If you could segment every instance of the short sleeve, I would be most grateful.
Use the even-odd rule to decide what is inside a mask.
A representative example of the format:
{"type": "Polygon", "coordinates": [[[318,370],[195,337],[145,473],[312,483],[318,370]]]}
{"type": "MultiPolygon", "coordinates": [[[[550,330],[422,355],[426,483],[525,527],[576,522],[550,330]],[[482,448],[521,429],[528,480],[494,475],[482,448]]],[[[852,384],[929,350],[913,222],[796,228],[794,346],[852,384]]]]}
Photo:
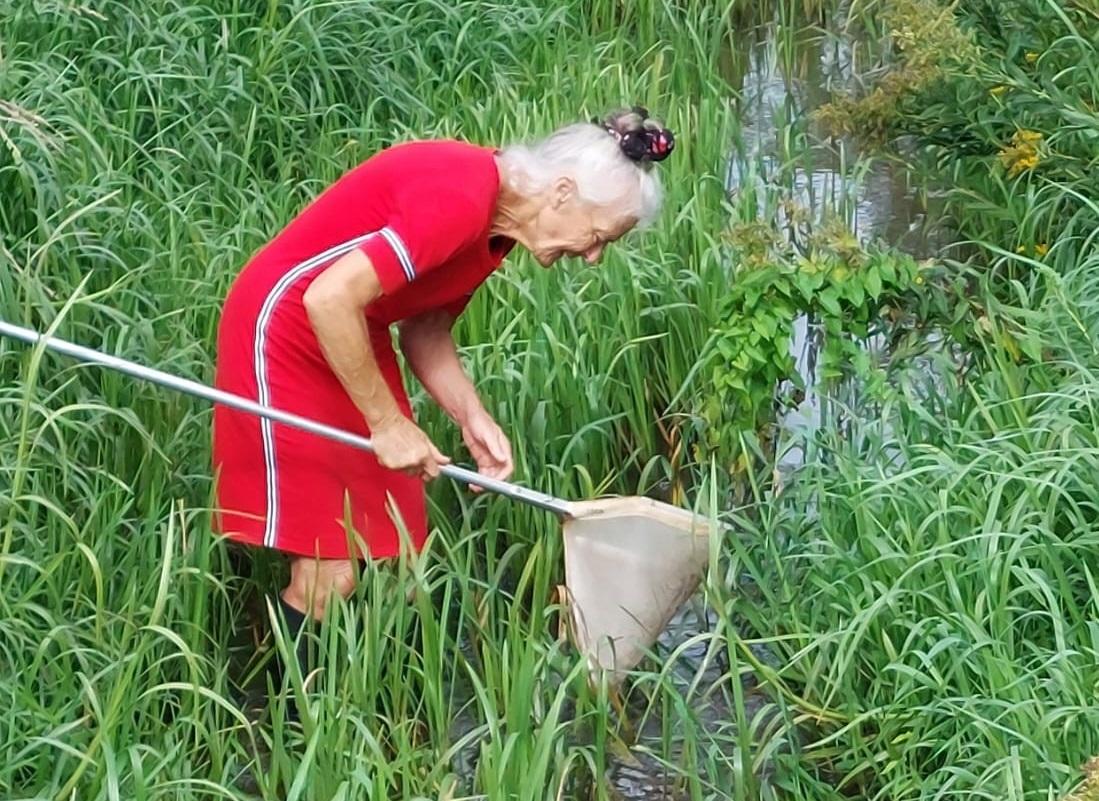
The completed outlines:
{"type": "Polygon", "coordinates": [[[413,187],[396,194],[385,225],[359,247],[373,265],[385,294],[392,294],[445,263],[453,256],[485,234],[489,222],[478,210],[483,206],[459,191],[430,186],[417,190],[413,187]]]}

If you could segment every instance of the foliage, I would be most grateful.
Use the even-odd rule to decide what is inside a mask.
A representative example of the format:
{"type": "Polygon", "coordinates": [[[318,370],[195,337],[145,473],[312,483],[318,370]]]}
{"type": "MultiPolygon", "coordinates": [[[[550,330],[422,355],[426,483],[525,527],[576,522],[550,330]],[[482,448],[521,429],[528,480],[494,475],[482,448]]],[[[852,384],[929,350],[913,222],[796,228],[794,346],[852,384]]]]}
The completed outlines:
{"type": "MultiPolygon", "coordinates": [[[[1037,0],[1004,5],[978,3],[967,15],[967,24],[980,34],[990,54],[972,73],[957,73],[920,97],[916,111],[897,121],[895,134],[919,137],[921,148],[910,157],[919,170],[950,176],[966,188],[952,197],[951,209],[977,240],[1002,243],[1010,249],[1054,265],[1062,254],[1070,263],[1077,246],[1070,243],[1098,219],[1093,188],[1099,180],[1099,94],[1095,81],[1099,76],[1099,28],[1085,8],[1071,3],[1063,8],[1037,0]]],[[[1027,281],[1034,265],[1019,261],[1005,268],[1002,277],[1027,281]]],[[[1000,298],[1009,298],[1008,286],[1001,285],[1000,298]]]]}
{"type": "MultiPolygon", "coordinates": [[[[706,236],[722,222],[720,173],[729,137],[728,87],[710,66],[731,32],[724,8],[708,4],[629,4],[630,37],[608,22],[623,4],[376,0],[246,3],[230,0],[70,3],[0,1],[0,317],[179,375],[210,382],[221,300],[240,265],[331,181],[391,141],[447,135],[490,144],[529,139],[624,102],[646,103],[686,136],[662,170],[669,212],[657,229],[618,242],[597,270],[577,260],[546,272],[519,252],[476,296],[455,330],[468,370],[516,449],[516,482],[568,498],[660,492],[676,472],[661,433],[685,406],[671,404],[705,339],[719,267],[706,236]]],[[[267,628],[265,600],[283,585],[286,564],[265,551],[239,552],[210,536],[209,404],[4,339],[0,354],[0,798],[209,799],[555,798],[583,792],[607,799],[608,744],[631,730],[603,690],[588,687],[577,652],[559,638],[562,542],[557,518],[441,480],[429,487],[433,544],[413,566],[371,566],[360,593],[337,611],[323,643],[326,654],[296,725],[287,719],[285,686],[267,701],[263,673],[276,645],[267,628]]],[[[693,767],[668,773],[666,783],[696,794],[707,781],[731,793],[729,734],[706,729],[679,710],[676,737],[648,743],[663,760],[684,755],[693,767]]],[[[691,706],[661,660],[641,669],[630,715],[691,706]]],[[[423,426],[455,463],[470,464],[458,432],[411,379],[408,386],[423,426]]]]}
{"type": "MultiPolygon", "coordinates": [[[[827,394],[844,380],[857,380],[871,399],[883,400],[888,392],[885,364],[876,364],[872,341],[882,337],[894,348],[902,331],[923,338],[935,324],[956,321],[968,308],[962,303],[958,312],[945,280],[945,269],[884,246],[864,248],[837,220],[808,235],[801,246],[762,223],[739,224],[730,231],[732,272],[709,354],[710,385],[705,400],[706,446],[729,461],[739,455],[738,445],[745,435],[771,441],[777,412],[782,411],[780,384],[792,381],[801,397],[808,388],[827,394]],[[790,351],[795,320],[804,315],[810,328],[819,332],[819,386],[805,387],[790,351]]],[[[729,467],[745,467],[740,458],[729,467]]]]}
{"type": "Polygon", "coordinates": [[[854,136],[864,143],[880,146],[888,141],[899,119],[903,119],[911,104],[924,92],[953,71],[965,71],[975,62],[977,47],[973,37],[959,27],[953,6],[930,0],[884,0],[879,20],[885,30],[888,47],[883,49],[883,65],[863,94],[849,94],[836,97],[816,110],[814,116],[824,130],[834,136],[854,136]]]}
{"type": "MultiPolygon", "coordinates": [[[[819,797],[1040,799],[1093,796],[1099,725],[1094,698],[1097,675],[1095,555],[1099,550],[1094,472],[1099,459],[1095,397],[1099,391],[1099,273],[1095,247],[1099,229],[1099,30],[1094,3],[1029,0],[939,4],[980,50],[965,68],[955,66],[866,118],[871,131],[888,140],[894,157],[943,195],[959,243],[957,260],[943,258],[958,316],[943,347],[926,350],[919,361],[892,372],[890,398],[881,404],[843,406],[844,426],[825,420],[803,444],[807,458],[786,483],[742,517],[742,568],[761,581],[736,606],[741,619],[775,652],[774,694],[801,698],[818,727],[793,769],[810,762],[819,797]]],[[[814,797],[800,785],[793,796],[814,797]]]]}

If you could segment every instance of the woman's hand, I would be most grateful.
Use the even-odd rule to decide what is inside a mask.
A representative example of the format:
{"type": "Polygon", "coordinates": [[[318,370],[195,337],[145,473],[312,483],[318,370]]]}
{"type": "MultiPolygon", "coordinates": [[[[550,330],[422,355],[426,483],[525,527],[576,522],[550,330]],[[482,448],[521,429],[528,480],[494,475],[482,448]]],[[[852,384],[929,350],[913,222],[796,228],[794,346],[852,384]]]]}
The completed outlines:
{"type": "Polygon", "coordinates": [[[382,421],[372,428],[371,432],[375,455],[381,465],[389,469],[400,471],[412,476],[428,481],[438,476],[440,467],[450,462],[449,458],[441,454],[425,433],[413,422],[402,414],[382,421]]]}
{"type": "MultiPolygon", "coordinates": [[[[505,481],[513,472],[513,461],[510,443],[500,428],[487,412],[482,409],[470,415],[462,425],[463,440],[477,464],[480,473],[489,477],[505,481]]],[[[479,492],[483,489],[473,485],[470,490],[479,492]]]]}

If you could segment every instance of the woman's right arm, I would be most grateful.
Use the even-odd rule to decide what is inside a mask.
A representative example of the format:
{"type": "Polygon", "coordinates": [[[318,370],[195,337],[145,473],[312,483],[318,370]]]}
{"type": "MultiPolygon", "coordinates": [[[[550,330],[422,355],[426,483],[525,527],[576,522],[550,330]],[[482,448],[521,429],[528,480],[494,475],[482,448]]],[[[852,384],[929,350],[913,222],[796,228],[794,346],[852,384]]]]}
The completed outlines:
{"type": "Polygon", "coordinates": [[[355,249],[335,261],[312,281],[303,296],[304,307],[326,359],[356,406],[362,413],[370,429],[376,457],[384,467],[420,476],[426,480],[438,476],[440,465],[449,463],[449,459],[441,454],[423,431],[403,414],[378,367],[369,338],[364,311],[366,306],[382,294],[382,288],[371,262],[361,250],[355,249]]]}

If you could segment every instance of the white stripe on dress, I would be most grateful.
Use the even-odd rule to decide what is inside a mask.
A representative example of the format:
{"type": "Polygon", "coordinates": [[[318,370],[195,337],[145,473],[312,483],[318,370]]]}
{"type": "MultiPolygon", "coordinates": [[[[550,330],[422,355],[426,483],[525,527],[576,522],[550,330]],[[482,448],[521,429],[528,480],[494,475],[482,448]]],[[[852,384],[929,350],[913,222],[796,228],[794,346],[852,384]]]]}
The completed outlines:
{"type": "MultiPolygon", "coordinates": [[[[254,343],[254,358],[259,404],[269,405],[271,401],[271,391],[268,382],[266,350],[267,327],[281,298],[293,283],[312,269],[348,252],[380,233],[384,235],[387,228],[377,232],[372,232],[341,243],[300,263],[284,274],[268,293],[257,319],[254,343]]],[[[273,423],[269,418],[260,418],[266,473],[266,506],[267,510],[264,543],[268,547],[275,547],[277,539],[278,513],[278,486],[273,423]]]]}
{"type": "Polygon", "coordinates": [[[398,258],[405,273],[407,279],[410,283],[415,277],[415,267],[405,245],[398,235],[391,228],[383,228],[379,232],[386,240],[394,251],[398,258]]]}

